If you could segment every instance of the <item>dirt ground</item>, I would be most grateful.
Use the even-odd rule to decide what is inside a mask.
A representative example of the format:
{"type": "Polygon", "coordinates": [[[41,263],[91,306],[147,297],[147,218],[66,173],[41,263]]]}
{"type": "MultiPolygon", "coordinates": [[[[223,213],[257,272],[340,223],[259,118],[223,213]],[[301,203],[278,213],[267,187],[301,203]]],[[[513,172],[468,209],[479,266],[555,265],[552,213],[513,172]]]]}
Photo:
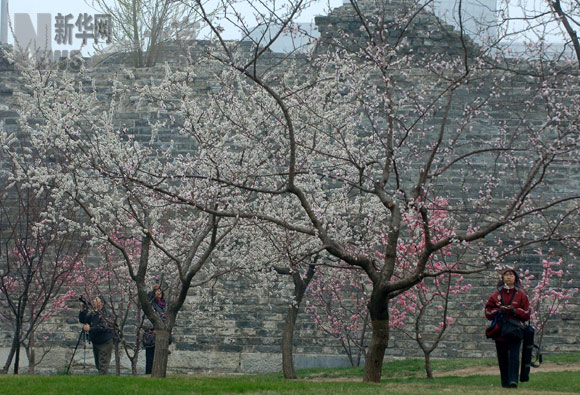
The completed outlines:
{"type": "MultiPolygon", "coordinates": [[[[495,366],[491,367],[479,367],[469,368],[451,371],[440,372],[434,371],[434,377],[456,376],[463,377],[474,375],[499,375],[499,368],[495,366]]],[[[563,364],[549,363],[544,363],[538,368],[532,368],[531,373],[538,372],[549,372],[572,371],[580,371],[580,363],[563,364]]]]}
{"type": "MultiPolygon", "coordinates": [[[[496,366],[491,366],[487,367],[476,367],[442,372],[434,371],[434,377],[443,377],[448,376],[465,377],[475,375],[482,375],[499,376],[499,368],[496,366]]],[[[550,372],[573,371],[580,371],[580,363],[561,364],[551,363],[544,363],[538,368],[532,368],[531,373],[538,372],[550,372]]],[[[326,377],[309,377],[307,381],[320,381],[345,382],[360,381],[360,377],[340,377],[336,378],[326,377]]]]}

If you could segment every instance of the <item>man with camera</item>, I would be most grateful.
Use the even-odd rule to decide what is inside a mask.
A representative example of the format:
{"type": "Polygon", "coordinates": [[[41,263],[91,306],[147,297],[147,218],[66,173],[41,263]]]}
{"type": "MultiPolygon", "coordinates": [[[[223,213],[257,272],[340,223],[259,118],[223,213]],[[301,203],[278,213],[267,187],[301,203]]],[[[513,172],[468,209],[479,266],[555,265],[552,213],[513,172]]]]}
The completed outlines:
{"type": "Polygon", "coordinates": [[[92,300],[92,304],[86,301],[81,297],[81,310],[79,314],[79,321],[84,324],[83,330],[88,331],[90,340],[92,341],[95,365],[100,375],[105,375],[107,374],[113,348],[113,320],[104,307],[103,299],[97,296],[92,300]]]}

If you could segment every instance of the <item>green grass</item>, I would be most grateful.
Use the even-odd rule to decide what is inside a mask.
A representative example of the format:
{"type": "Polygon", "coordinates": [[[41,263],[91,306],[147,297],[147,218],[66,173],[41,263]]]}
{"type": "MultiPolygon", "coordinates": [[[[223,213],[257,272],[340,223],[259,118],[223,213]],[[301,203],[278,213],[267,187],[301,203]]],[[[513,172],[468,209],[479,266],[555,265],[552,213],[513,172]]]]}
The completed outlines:
{"type": "MultiPolygon", "coordinates": [[[[409,359],[387,362],[383,363],[382,378],[409,377],[423,377],[425,374],[423,359],[409,359]]],[[[431,361],[433,371],[449,371],[478,366],[496,366],[497,362],[494,358],[481,358],[479,359],[458,359],[436,360],[431,361]]],[[[299,376],[307,378],[324,377],[330,378],[349,377],[363,377],[363,367],[355,368],[327,369],[317,369],[303,370],[299,372],[299,376]]]]}
{"type": "MultiPolygon", "coordinates": [[[[153,379],[148,377],[82,376],[14,376],[8,375],[0,376],[0,394],[160,394],[222,393],[301,394],[377,394],[381,393],[406,394],[480,393],[485,394],[505,391],[500,388],[498,376],[441,377],[430,380],[424,379],[423,360],[412,359],[385,363],[383,381],[379,384],[370,384],[361,382],[362,368],[340,369],[322,369],[299,371],[299,380],[284,380],[280,374],[234,376],[222,377],[188,376],[179,375],[171,376],[166,379],[153,379]]],[[[530,382],[521,384],[517,392],[528,393],[556,392],[569,393],[580,393],[580,372],[542,372],[542,368],[532,370],[530,382]]],[[[452,371],[458,369],[491,366],[495,366],[495,359],[451,359],[432,361],[434,371],[452,371]]],[[[580,354],[547,355],[543,361],[564,364],[580,362],[580,354]]]]}

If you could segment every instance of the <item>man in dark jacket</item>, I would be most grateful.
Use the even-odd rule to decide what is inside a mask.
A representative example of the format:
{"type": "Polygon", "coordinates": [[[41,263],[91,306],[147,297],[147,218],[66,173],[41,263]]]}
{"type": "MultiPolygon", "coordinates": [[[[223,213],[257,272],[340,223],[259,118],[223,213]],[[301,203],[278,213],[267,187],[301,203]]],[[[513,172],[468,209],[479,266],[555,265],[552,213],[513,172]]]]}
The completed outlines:
{"type": "Polygon", "coordinates": [[[95,297],[92,301],[92,311],[89,311],[89,307],[85,302],[81,306],[81,310],[79,314],[79,321],[84,324],[83,329],[89,332],[89,336],[93,346],[93,350],[95,365],[100,375],[105,375],[107,374],[113,348],[113,322],[112,318],[105,309],[103,301],[100,297],[95,297]]]}

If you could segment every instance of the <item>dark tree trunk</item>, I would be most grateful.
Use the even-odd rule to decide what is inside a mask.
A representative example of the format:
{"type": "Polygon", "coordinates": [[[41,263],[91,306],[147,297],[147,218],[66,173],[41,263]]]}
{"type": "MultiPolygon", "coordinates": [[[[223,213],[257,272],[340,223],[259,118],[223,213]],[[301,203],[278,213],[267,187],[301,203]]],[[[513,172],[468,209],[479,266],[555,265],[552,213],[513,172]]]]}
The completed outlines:
{"type": "Polygon", "coordinates": [[[20,343],[19,339],[16,339],[16,343],[17,343],[15,350],[14,365],[13,371],[15,375],[20,373],[19,372],[20,352],[20,343]]]}
{"type": "Polygon", "coordinates": [[[384,293],[380,291],[379,287],[375,286],[372,293],[370,301],[368,306],[371,318],[371,325],[372,331],[371,340],[366,357],[364,371],[364,376],[363,380],[366,382],[380,382],[382,370],[383,361],[389,338],[389,326],[388,301],[384,293]]]}
{"type": "Polygon", "coordinates": [[[364,381],[369,382],[380,382],[382,370],[383,361],[389,338],[389,324],[388,320],[375,320],[371,319],[371,323],[372,331],[371,340],[366,357],[364,371],[364,381]]]}
{"type": "Polygon", "coordinates": [[[315,265],[310,264],[308,269],[303,279],[298,271],[291,272],[285,268],[276,268],[276,271],[281,274],[292,275],[294,286],[294,302],[288,309],[282,336],[282,353],[283,373],[285,379],[297,379],[293,361],[293,339],[296,321],[299,309],[307,288],[315,273],[315,265]]]}
{"type": "Polygon", "coordinates": [[[152,369],[151,377],[164,378],[166,377],[166,370],[167,368],[168,356],[169,338],[170,334],[168,331],[155,329],[155,350],[152,369]]]}
{"type": "Polygon", "coordinates": [[[425,361],[425,368],[426,374],[428,379],[433,379],[433,373],[430,361],[430,353],[426,353],[428,352],[424,353],[425,361]]]}
{"type": "Polygon", "coordinates": [[[121,368],[120,352],[119,341],[115,339],[114,341],[114,345],[115,365],[115,372],[117,376],[120,376],[120,366],[121,368]]]}
{"type": "Polygon", "coordinates": [[[136,351],[135,357],[131,358],[131,372],[133,376],[137,376],[138,372],[137,368],[138,360],[138,351],[136,351]]]}
{"type": "Polygon", "coordinates": [[[35,332],[33,331],[29,333],[28,347],[26,348],[28,360],[28,374],[33,375],[35,374],[36,357],[35,350],[35,332]]]}
{"type": "Polygon", "coordinates": [[[283,373],[285,379],[297,379],[293,362],[293,338],[296,320],[298,313],[298,306],[294,304],[288,308],[287,314],[283,331],[282,342],[282,351],[283,373]]]}
{"type": "Polygon", "coordinates": [[[2,374],[7,374],[9,370],[16,352],[16,350],[19,346],[19,344],[17,336],[15,335],[12,342],[11,348],[4,366],[2,370],[2,374]]]}

